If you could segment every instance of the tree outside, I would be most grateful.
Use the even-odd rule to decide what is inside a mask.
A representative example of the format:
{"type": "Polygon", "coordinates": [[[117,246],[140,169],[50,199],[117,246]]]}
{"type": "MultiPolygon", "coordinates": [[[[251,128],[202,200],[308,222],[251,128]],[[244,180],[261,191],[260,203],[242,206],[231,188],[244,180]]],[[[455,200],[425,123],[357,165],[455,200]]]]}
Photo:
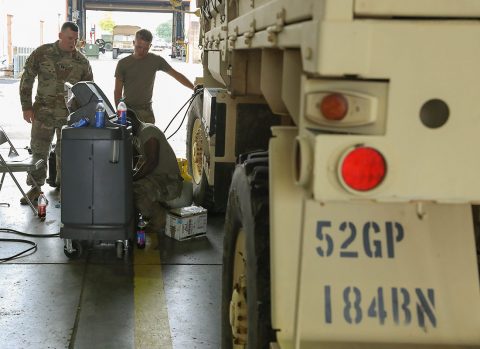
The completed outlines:
{"type": "Polygon", "coordinates": [[[166,42],[171,43],[172,39],[172,20],[169,21],[160,23],[156,28],[155,32],[157,37],[158,38],[165,41],[166,42]]]}
{"type": "Polygon", "coordinates": [[[107,15],[99,21],[99,25],[101,28],[103,32],[113,33],[113,27],[116,25],[111,16],[112,15],[107,15]]]}

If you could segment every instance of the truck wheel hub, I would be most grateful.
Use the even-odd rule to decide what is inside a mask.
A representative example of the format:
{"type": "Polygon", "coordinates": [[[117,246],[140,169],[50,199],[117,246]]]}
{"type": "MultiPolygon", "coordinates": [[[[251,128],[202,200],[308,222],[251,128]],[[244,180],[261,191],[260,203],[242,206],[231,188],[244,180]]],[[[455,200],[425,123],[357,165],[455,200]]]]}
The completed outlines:
{"type": "Polygon", "coordinates": [[[197,118],[194,123],[192,133],[192,151],[191,155],[192,161],[192,173],[193,179],[197,184],[200,183],[201,178],[203,169],[203,131],[201,125],[200,119],[197,118]]]}

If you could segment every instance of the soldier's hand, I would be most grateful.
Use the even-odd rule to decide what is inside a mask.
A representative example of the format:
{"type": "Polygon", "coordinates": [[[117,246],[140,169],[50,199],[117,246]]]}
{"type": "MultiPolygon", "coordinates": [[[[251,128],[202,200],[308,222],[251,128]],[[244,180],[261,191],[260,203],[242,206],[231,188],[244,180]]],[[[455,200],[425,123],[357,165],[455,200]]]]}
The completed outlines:
{"type": "Polygon", "coordinates": [[[32,123],[34,119],[34,113],[32,109],[27,110],[23,111],[23,116],[24,120],[28,122],[28,123],[32,123]]]}

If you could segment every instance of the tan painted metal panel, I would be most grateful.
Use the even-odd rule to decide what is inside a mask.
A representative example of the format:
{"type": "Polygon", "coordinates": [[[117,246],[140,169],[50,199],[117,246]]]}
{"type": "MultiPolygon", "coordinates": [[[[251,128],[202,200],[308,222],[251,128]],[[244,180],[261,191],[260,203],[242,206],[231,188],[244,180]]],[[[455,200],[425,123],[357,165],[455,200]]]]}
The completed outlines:
{"type": "Polygon", "coordinates": [[[300,187],[294,185],[294,176],[292,168],[294,153],[294,144],[298,129],[294,127],[273,127],[272,132],[274,136],[270,141],[269,150],[270,155],[269,172],[271,189],[270,194],[270,228],[271,292],[272,326],[280,330],[277,334],[277,338],[282,344],[281,348],[285,349],[285,342],[292,343],[294,334],[294,321],[296,310],[296,295],[298,279],[298,266],[301,250],[302,203],[304,192],[300,187]]]}
{"type": "MultiPolygon", "coordinates": [[[[425,205],[421,210],[426,214],[420,219],[418,214],[419,208],[414,204],[322,204],[307,200],[304,213],[303,238],[297,334],[303,341],[368,343],[419,343],[469,345],[480,345],[480,308],[479,283],[470,205],[425,205]]],[[[329,347],[319,345],[315,348],[329,347]]]]}
{"type": "MultiPolygon", "coordinates": [[[[480,190],[477,175],[480,171],[480,164],[471,158],[472,150],[480,148],[480,139],[477,134],[480,127],[477,87],[480,74],[480,46],[475,44],[480,36],[480,26],[470,22],[450,23],[429,23],[374,21],[359,25],[368,26],[364,49],[359,49],[354,57],[362,63],[358,66],[336,55],[334,40],[319,42],[318,72],[327,75],[343,72],[356,73],[365,78],[384,79],[388,81],[388,103],[386,117],[386,132],[384,137],[362,137],[342,135],[318,135],[315,142],[315,172],[314,195],[319,200],[342,200],[363,195],[350,195],[340,187],[336,178],[337,163],[342,152],[354,144],[369,144],[379,149],[385,155],[388,165],[388,173],[384,182],[376,191],[367,193],[368,198],[388,201],[407,200],[435,200],[443,202],[480,202],[480,190]],[[421,107],[431,99],[442,99],[449,107],[449,118],[445,124],[438,128],[428,128],[420,120],[421,107]]],[[[323,89],[320,83],[312,79],[304,85],[304,94],[323,89]]],[[[358,47],[347,41],[344,45],[358,47]]],[[[347,38],[342,33],[339,38],[347,38]]]]}
{"type": "Polygon", "coordinates": [[[480,17],[480,1],[476,0],[387,0],[355,0],[355,6],[354,10],[356,16],[396,16],[419,17],[466,17],[464,18],[480,17]]]}

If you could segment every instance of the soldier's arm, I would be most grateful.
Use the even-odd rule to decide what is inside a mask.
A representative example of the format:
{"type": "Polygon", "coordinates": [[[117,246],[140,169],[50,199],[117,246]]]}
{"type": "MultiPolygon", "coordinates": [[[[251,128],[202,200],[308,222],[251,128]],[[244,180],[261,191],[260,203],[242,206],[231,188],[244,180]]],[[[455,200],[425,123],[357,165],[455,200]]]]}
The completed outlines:
{"type": "Polygon", "coordinates": [[[114,98],[115,102],[115,106],[117,106],[119,102],[122,97],[123,89],[123,81],[119,78],[118,77],[115,79],[114,98]]]}
{"type": "Polygon", "coordinates": [[[81,79],[83,81],[93,81],[93,74],[91,66],[89,63],[89,62],[86,63],[88,64],[87,67],[86,72],[84,74],[81,79]]]}
{"type": "Polygon", "coordinates": [[[191,81],[187,79],[184,75],[174,69],[174,68],[171,67],[165,72],[174,78],[180,83],[185,86],[193,90],[194,90],[194,86],[191,81]]]}
{"type": "Polygon", "coordinates": [[[152,171],[156,168],[158,164],[159,150],[159,144],[158,140],[152,137],[146,141],[144,145],[145,153],[145,162],[141,168],[134,174],[133,179],[134,181],[142,178],[153,172],[152,171]]]}
{"type": "Polygon", "coordinates": [[[38,62],[36,56],[36,50],[28,57],[24,67],[24,71],[21,78],[19,90],[21,106],[22,106],[23,116],[26,121],[30,123],[33,121],[34,117],[32,102],[32,91],[35,78],[38,74],[38,62]]]}

